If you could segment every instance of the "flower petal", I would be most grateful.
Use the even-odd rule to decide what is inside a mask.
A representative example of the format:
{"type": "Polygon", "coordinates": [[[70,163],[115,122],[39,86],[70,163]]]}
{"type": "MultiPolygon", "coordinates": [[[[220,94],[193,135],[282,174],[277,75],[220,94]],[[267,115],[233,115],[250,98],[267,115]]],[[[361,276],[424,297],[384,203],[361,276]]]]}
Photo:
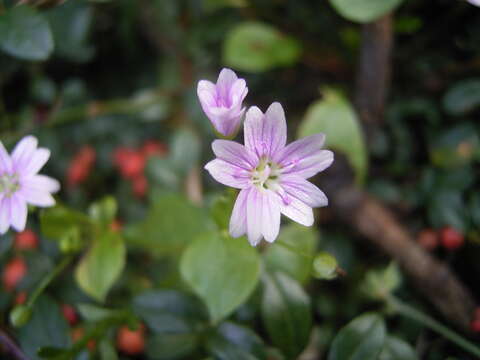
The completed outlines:
{"type": "Polygon", "coordinates": [[[29,163],[34,154],[38,144],[38,140],[32,136],[26,136],[16,145],[12,153],[11,160],[12,158],[12,164],[15,170],[20,170],[26,167],[29,163]]]}
{"type": "Polygon", "coordinates": [[[8,230],[10,226],[10,198],[5,197],[0,194],[0,234],[5,234],[8,230]]]}
{"type": "Polygon", "coordinates": [[[0,174],[4,172],[6,172],[10,173],[12,169],[11,159],[2,142],[0,140],[0,174]]]}
{"type": "Polygon", "coordinates": [[[247,231],[248,239],[252,246],[256,246],[263,236],[267,241],[272,242],[275,240],[278,235],[280,226],[280,210],[278,198],[275,194],[270,191],[262,191],[253,186],[249,192],[247,200],[247,231]]]}
{"type": "Polygon", "coordinates": [[[230,94],[230,90],[233,85],[238,78],[234,71],[231,71],[233,70],[227,68],[223,68],[220,73],[218,77],[216,85],[217,89],[218,95],[223,98],[226,99],[228,98],[230,94]]]}
{"type": "Polygon", "coordinates": [[[230,219],[229,228],[230,235],[235,238],[242,236],[247,232],[247,200],[250,189],[243,189],[239,193],[235,202],[231,217],[230,219]]]}
{"type": "Polygon", "coordinates": [[[277,154],[279,155],[273,159],[284,167],[283,173],[286,174],[293,173],[304,178],[308,178],[325,169],[333,163],[333,153],[330,151],[321,149],[324,143],[325,137],[323,134],[315,134],[296,141],[290,144],[277,154]]]}
{"type": "Polygon", "coordinates": [[[234,83],[231,89],[230,90],[230,97],[232,105],[232,107],[237,106],[241,107],[241,104],[246,96],[248,92],[248,88],[246,86],[246,81],[243,79],[239,79],[234,82],[234,83]]]}
{"type": "Polygon", "coordinates": [[[212,82],[205,80],[201,80],[198,82],[197,89],[197,94],[203,107],[206,106],[210,106],[215,107],[216,105],[215,99],[216,93],[216,86],[212,82]]]}
{"type": "Polygon", "coordinates": [[[40,169],[45,165],[48,160],[50,156],[50,150],[43,148],[39,148],[34,151],[33,155],[30,160],[24,167],[26,168],[18,169],[19,173],[25,176],[37,174],[40,169]]]}
{"type": "Polygon", "coordinates": [[[250,170],[256,166],[258,159],[242,145],[233,141],[227,140],[215,140],[212,144],[212,149],[214,153],[218,158],[237,166],[247,170],[250,170]]]}
{"type": "Polygon", "coordinates": [[[60,184],[56,180],[44,175],[35,175],[30,178],[22,180],[21,187],[18,193],[22,196],[27,203],[41,207],[47,207],[55,205],[55,201],[51,194],[56,192],[60,189],[60,184]]]}
{"type": "Polygon", "coordinates": [[[48,192],[53,193],[57,193],[60,189],[60,184],[57,180],[45,175],[34,175],[25,180],[24,178],[21,183],[22,187],[27,187],[34,188],[48,192]]]}
{"type": "Polygon", "coordinates": [[[300,224],[306,226],[311,226],[314,222],[314,218],[312,208],[301,201],[294,197],[290,197],[287,205],[283,200],[280,204],[281,213],[300,224]]]}
{"type": "Polygon", "coordinates": [[[25,228],[28,213],[27,206],[25,200],[18,196],[13,195],[10,199],[10,207],[11,205],[10,214],[10,221],[13,228],[19,232],[24,230],[25,228]]]}
{"type": "Polygon", "coordinates": [[[285,115],[281,104],[276,102],[271,104],[264,116],[258,107],[252,107],[247,111],[244,129],[245,144],[246,148],[256,153],[258,157],[265,155],[271,157],[282,149],[283,149],[286,143],[286,135],[287,133],[285,115]]]}
{"type": "Polygon", "coordinates": [[[216,181],[227,186],[242,189],[247,188],[250,184],[250,173],[246,170],[242,168],[225,161],[221,159],[215,159],[207,163],[204,167],[216,181]]]}
{"type": "Polygon", "coordinates": [[[328,205],[328,200],[326,196],[318,187],[301,177],[297,175],[283,175],[281,178],[281,185],[288,194],[294,197],[303,202],[307,205],[311,207],[320,207],[328,205]]]}
{"type": "Polygon", "coordinates": [[[249,241],[252,246],[256,246],[260,241],[262,237],[262,232],[263,228],[262,221],[262,207],[263,203],[260,192],[256,187],[252,187],[248,193],[247,204],[247,236],[249,241]]]}

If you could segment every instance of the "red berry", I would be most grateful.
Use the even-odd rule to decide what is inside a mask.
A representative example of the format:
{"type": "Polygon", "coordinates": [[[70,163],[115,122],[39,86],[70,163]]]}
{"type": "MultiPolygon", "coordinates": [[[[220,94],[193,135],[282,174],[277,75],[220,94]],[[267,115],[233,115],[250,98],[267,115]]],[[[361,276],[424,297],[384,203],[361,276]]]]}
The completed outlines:
{"type": "Polygon", "coordinates": [[[13,259],[5,266],[2,277],[3,284],[5,289],[9,291],[13,290],[22,279],[27,272],[27,266],[23,259],[19,257],[13,259]]]}
{"type": "Polygon", "coordinates": [[[88,177],[90,173],[95,162],[96,157],[96,153],[94,148],[88,145],[81,148],[74,156],[71,161],[70,165],[67,171],[67,182],[69,186],[74,186],[83,183],[88,177]]]}
{"type": "Polygon", "coordinates": [[[18,293],[15,299],[15,304],[17,305],[21,305],[25,303],[27,299],[27,293],[24,291],[18,293]]]}
{"type": "Polygon", "coordinates": [[[421,247],[422,247],[427,250],[431,250],[435,249],[438,245],[438,239],[437,235],[435,231],[431,229],[425,229],[421,231],[420,231],[417,237],[417,241],[421,247]]]}
{"type": "Polygon", "coordinates": [[[25,231],[20,232],[15,235],[14,244],[15,249],[20,250],[32,250],[37,248],[38,247],[38,243],[39,241],[37,236],[32,230],[28,229],[24,230],[25,231]]]}
{"type": "Polygon", "coordinates": [[[146,197],[145,196],[148,189],[148,183],[146,177],[143,175],[139,175],[141,176],[138,176],[133,179],[132,188],[134,195],[140,198],[146,197]]]}
{"type": "Polygon", "coordinates": [[[126,354],[131,355],[136,355],[140,354],[144,351],[145,345],[145,329],[143,325],[136,330],[130,330],[126,325],[120,328],[117,333],[116,343],[118,349],[126,354]]]}
{"type": "Polygon", "coordinates": [[[457,249],[462,246],[464,242],[464,235],[452,227],[446,227],[441,230],[440,234],[441,242],[444,247],[449,250],[453,250],[457,249]]]}
{"type": "Polygon", "coordinates": [[[78,320],[78,317],[74,308],[70,305],[66,304],[62,304],[61,308],[64,316],[70,325],[72,326],[76,324],[78,320]]]}
{"type": "Polygon", "coordinates": [[[152,140],[148,140],[143,144],[142,149],[141,149],[143,153],[147,158],[151,156],[164,156],[166,155],[168,150],[166,145],[160,142],[152,140]]]}
{"type": "Polygon", "coordinates": [[[474,332],[480,332],[480,319],[476,319],[472,321],[470,327],[471,325],[471,330],[474,332]]]}
{"type": "Polygon", "coordinates": [[[145,167],[146,160],[144,154],[131,149],[119,148],[115,153],[114,158],[115,162],[119,169],[122,175],[126,178],[132,179],[143,174],[143,171],[145,167]]]}

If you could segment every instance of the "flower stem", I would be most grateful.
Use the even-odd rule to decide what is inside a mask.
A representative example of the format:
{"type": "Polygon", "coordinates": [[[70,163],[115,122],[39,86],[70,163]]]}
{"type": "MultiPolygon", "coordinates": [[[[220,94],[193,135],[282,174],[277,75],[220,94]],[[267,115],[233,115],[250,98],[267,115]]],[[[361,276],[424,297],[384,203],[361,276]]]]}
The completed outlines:
{"type": "Polygon", "coordinates": [[[389,304],[399,313],[430,328],[432,330],[448,339],[466,351],[480,358],[480,348],[436,320],[422,312],[404,303],[394,296],[389,294],[386,298],[388,304],[389,304]]]}
{"type": "Polygon", "coordinates": [[[31,308],[34,304],[37,299],[43,292],[52,281],[63,271],[72,260],[74,256],[67,256],[45,277],[42,280],[35,289],[32,294],[29,298],[26,304],[27,307],[31,308]]]}

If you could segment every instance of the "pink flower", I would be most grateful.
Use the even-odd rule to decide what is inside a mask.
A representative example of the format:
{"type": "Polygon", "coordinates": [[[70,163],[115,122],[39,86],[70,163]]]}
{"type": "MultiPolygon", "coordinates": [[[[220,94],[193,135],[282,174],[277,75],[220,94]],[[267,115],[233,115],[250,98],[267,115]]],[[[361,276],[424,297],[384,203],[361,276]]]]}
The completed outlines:
{"type": "Polygon", "coordinates": [[[23,231],[25,227],[27,216],[27,204],[43,207],[53,206],[55,201],[51,194],[58,191],[60,187],[58,181],[49,177],[37,174],[50,157],[50,150],[43,148],[37,148],[38,140],[32,136],[26,136],[17,144],[10,157],[0,141],[0,234],[5,234],[11,225],[16,231],[23,231]]]}
{"type": "Polygon", "coordinates": [[[206,80],[200,80],[197,87],[197,93],[202,107],[205,113],[212,123],[216,131],[224,137],[233,138],[236,134],[239,128],[245,109],[241,105],[248,92],[244,78],[240,80],[232,70],[225,68],[220,73],[216,84],[206,80]]]}
{"type": "Polygon", "coordinates": [[[480,0],[466,0],[473,5],[478,6],[480,7],[480,0]]]}
{"type": "Polygon", "coordinates": [[[269,242],[274,242],[279,232],[281,213],[302,225],[311,226],[314,221],[312,208],[325,206],[329,203],[324,193],[314,185],[306,180],[331,165],[333,161],[333,152],[321,149],[326,137],[322,134],[316,134],[296,141],[286,146],[287,129],[283,107],[278,103],[273,103],[264,114],[256,107],[251,107],[246,114],[244,128],[245,146],[229,140],[215,140],[212,144],[212,148],[217,158],[209,162],[205,167],[214,179],[227,186],[241,189],[234,206],[230,221],[230,233],[234,238],[247,234],[250,243],[254,246],[263,238],[269,242]]]}

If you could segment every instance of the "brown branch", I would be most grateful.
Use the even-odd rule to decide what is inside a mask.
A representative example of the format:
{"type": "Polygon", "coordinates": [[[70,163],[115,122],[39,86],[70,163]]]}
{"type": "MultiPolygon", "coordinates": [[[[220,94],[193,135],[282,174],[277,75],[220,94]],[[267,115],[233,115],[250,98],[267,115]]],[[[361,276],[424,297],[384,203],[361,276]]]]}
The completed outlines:
{"type": "MultiPolygon", "coordinates": [[[[346,161],[337,156],[334,165],[322,179],[322,184],[331,200],[331,206],[342,221],[349,224],[367,239],[397,261],[419,290],[443,315],[446,319],[463,330],[468,331],[474,308],[474,301],[470,292],[447,266],[419,247],[405,228],[388,208],[353,184],[351,170],[346,161]]],[[[369,139],[376,126],[382,124],[386,97],[388,92],[391,68],[391,53],[393,41],[392,16],[388,15],[373,23],[364,25],[355,100],[358,113],[369,139]]]]}

